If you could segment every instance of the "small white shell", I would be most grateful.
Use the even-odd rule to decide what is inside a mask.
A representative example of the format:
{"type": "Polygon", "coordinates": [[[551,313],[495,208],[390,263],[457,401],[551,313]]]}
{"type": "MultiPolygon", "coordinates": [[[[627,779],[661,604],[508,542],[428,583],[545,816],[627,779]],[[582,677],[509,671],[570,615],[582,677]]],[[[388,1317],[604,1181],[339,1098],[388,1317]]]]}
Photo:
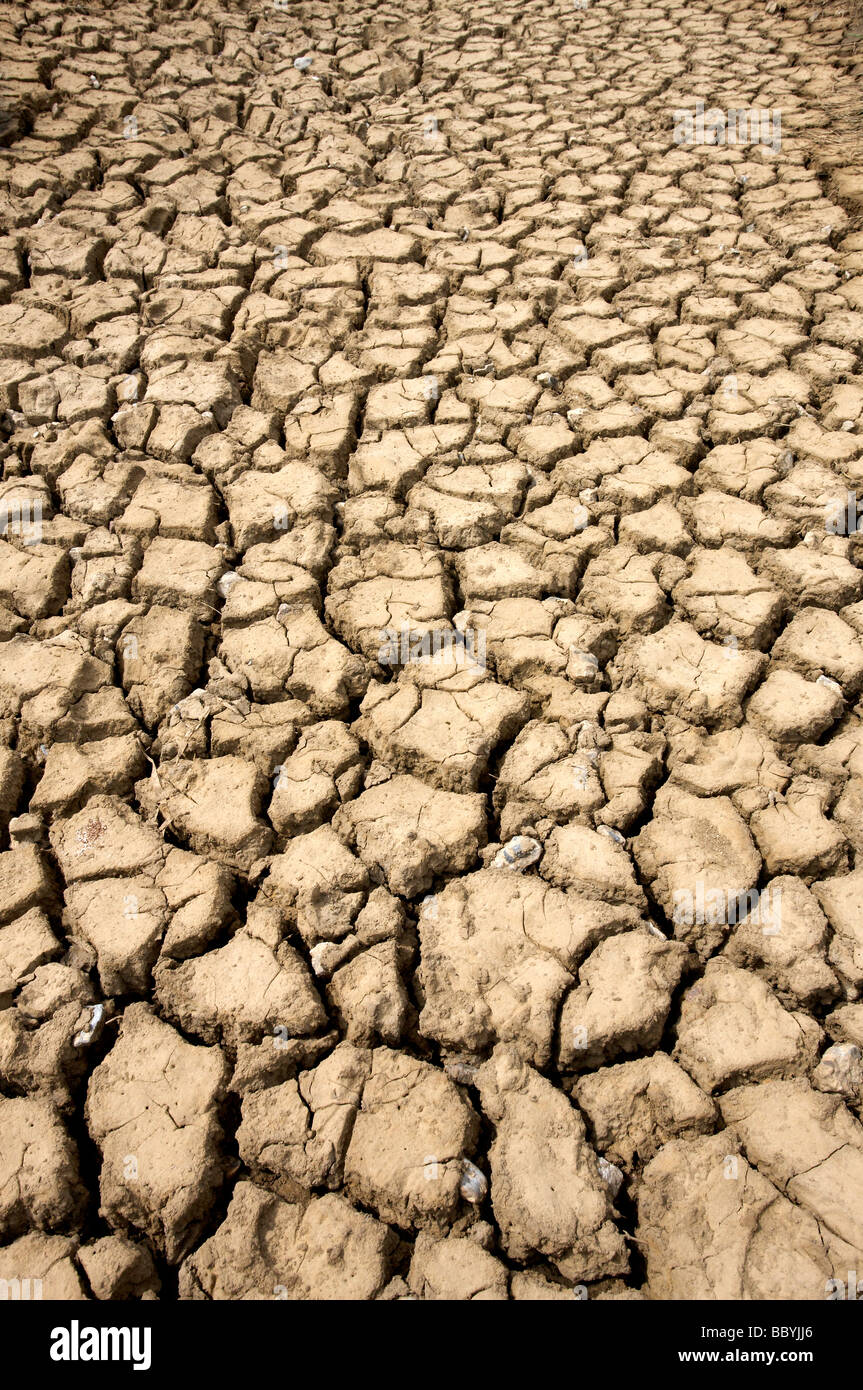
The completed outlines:
{"type": "Polygon", "coordinates": [[[488,1181],[484,1173],[468,1159],[462,1159],[462,1176],[460,1182],[460,1193],[465,1200],[474,1204],[479,1204],[486,1196],[488,1189],[488,1181]]]}
{"type": "Polygon", "coordinates": [[[863,1064],[860,1047],[851,1043],[840,1043],[833,1045],[826,1050],[812,1076],[813,1085],[819,1090],[830,1093],[837,1093],[854,1099],[863,1088],[863,1064]]]}
{"type": "Polygon", "coordinates": [[[608,825],[601,825],[597,827],[598,833],[605,835],[616,843],[621,845],[625,844],[625,837],[615,828],[608,825]]]}
{"type": "Polygon", "coordinates": [[[602,1156],[597,1159],[600,1175],[610,1189],[613,1197],[617,1197],[623,1182],[624,1176],[621,1170],[602,1156]]]}
{"type": "Polygon", "coordinates": [[[293,64],[294,68],[300,71],[306,71],[311,65],[314,59],[309,54],[295,59],[293,64]]]}
{"type": "Polygon", "coordinates": [[[577,749],[581,750],[587,748],[596,748],[598,744],[597,730],[597,726],[590,721],[583,721],[578,727],[576,745],[577,749]]]}
{"type": "Polygon", "coordinates": [[[474,1085],[478,1067],[474,1064],[461,1061],[448,1061],[444,1067],[445,1074],[452,1080],[462,1085],[474,1085]]]}
{"type": "Polygon", "coordinates": [[[73,1039],[73,1047],[85,1047],[91,1042],[104,1014],[104,1004],[100,1003],[90,1006],[91,1014],[89,1022],[84,1027],[73,1039]]]}
{"type": "Polygon", "coordinates": [[[227,598],[231,588],[239,580],[239,576],[234,572],[229,571],[221,576],[216,586],[219,593],[223,598],[227,598]]]}
{"type": "Polygon", "coordinates": [[[310,949],[310,960],[314,974],[318,977],[325,973],[323,962],[323,957],[327,949],[331,943],[327,942],[320,942],[310,949]]]}
{"type": "Polygon", "coordinates": [[[506,843],[498,853],[493,862],[493,867],[507,869],[517,872],[522,872],[540,859],[542,852],[542,847],[538,841],[528,836],[516,836],[506,843]]]}
{"type": "Polygon", "coordinates": [[[822,674],[817,678],[816,682],[829,688],[841,696],[842,694],[842,690],[840,684],[835,680],[822,674]]]}

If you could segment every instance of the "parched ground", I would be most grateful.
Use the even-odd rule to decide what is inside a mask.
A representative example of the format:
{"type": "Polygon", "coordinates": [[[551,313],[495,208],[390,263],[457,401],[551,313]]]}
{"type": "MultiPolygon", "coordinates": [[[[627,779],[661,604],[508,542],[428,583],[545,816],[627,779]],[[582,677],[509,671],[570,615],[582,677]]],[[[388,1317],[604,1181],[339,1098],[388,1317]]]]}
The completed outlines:
{"type": "Polygon", "coordinates": [[[0,1281],[77,1299],[825,1299],[863,1266],[863,822],[863,565],[856,499],[863,489],[863,172],[837,114],[859,74],[842,9],[723,0],[334,3],[59,4],[51,0],[0,13],[0,831],[0,1281]],[[765,111],[740,144],[705,143],[691,118],[703,109],[765,111]]]}

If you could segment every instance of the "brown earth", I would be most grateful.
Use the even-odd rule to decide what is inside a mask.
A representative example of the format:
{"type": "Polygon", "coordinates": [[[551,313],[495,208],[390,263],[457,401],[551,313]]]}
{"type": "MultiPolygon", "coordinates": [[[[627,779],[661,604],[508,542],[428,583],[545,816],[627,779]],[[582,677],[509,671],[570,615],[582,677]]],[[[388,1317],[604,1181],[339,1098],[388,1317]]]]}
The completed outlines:
{"type": "Polygon", "coordinates": [[[0,16],[0,1280],[42,1279],[43,1296],[84,1299],[821,1299],[863,1261],[863,828],[863,559],[854,510],[863,481],[863,154],[854,127],[860,50],[845,7],[725,0],[330,3],[65,4],[35,0],[0,16]],[[683,120],[701,100],[709,112],[764,111],[737,143],[705,143],[683,120]]]}

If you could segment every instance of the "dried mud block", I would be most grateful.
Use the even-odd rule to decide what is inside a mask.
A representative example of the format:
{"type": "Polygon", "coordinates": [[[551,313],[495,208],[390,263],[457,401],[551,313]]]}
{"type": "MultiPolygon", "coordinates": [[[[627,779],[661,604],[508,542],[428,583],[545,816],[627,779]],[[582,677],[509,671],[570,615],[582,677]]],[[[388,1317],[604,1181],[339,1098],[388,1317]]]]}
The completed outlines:
{"type": "Polygon", "coordinates": [[[791,779],[792,768],[782,761],[769,738],[745,723],[738,728],[707,734],[704,730],[688,729],[670,737],[668,756],[669,782],[696,796],[708,798],[732,795],[743,788],[763,787],[770,791],[783,791],[791,779]]]}
{"type": "Polygon", "coordinates": [[[824,1245],[836,1273],[842,1278],[863,1247],[863,1222],[859,1208],[860,1175],[863,1164],[863,1129],[837,1095],[826,1095],[812,1089],[803,1078],[786,1081],[773,1081],[732,1091],[719,1100],[723,1118],[739,1135],[749,1161],[798,1206],[816,1218],[824,1245]]]}
{"type": "Polygon", "coordinates": [[[672,714],[693,724],[714,728],[725,728],[741,723],[743,716],[742,703],[757,682],[764,669],[765,659],[760,653],[734,650],[706,642],[690,624],[674,619],[658,633],[640,638],[632,638],[623,647],[617,663],[622,681],[653,710],[672,714]]]}
{"type": "Polygon", "coordinates": [[[56,887],[50,872],[46,856],[34,845],[24,844],[0,854],[0,923],[7,924],[34,909],[49,910],[54,906],[56,899],[56,887]]]}
{"type": "Polygon", "coordinates": [[[257,701],[267,704],[291,697],[305,702],[319,719],[347,717],[352,700],[363,697],[371,676],[371,666],[331,635],[311,609],[300,608],[246,627],[225,629],[219,651],[227,667],[257,701]]]}
{"type": "Polygon", "coordinates": [[[484,869],[453,882],[424,902],[419,918],[420,962],[418,976],[422,989],[423,1005],[419,1020],[420,1032],[449,1049],[481,1054],[498,1042],[514,1043],[531,1063],[544,1068],[550,1060],[560,1001],[573,983],[579,963],[601,940],[634,927],[639,914],[626,904],[612,905],[551,887],[534,877],[495,869],[484,869]]]}
{"type": "Polygon", "coordinates": [[[78,744],[55,743],[48,749],[42,777],[30,801],[30,810],[52,816],[77,810],[82,802],[99,793],[114,794],[122,797],[129,794],[134,783],[146,769],[146,761],[142,745],[133,734],[78,744]]]}
{"type": "Polygon", "coordinates": [[[237,931],[225,945],[183,962],[164,958],[154,969],[157,1002],[185,1030],[209,1043],[222,1042],[235,1049],[242,1042],[259,1042],[268,1033],[275,1038],[306,1037],[320,1030],[327,1019],[301,954],[286,942],[278,944],[260,939],[250,928],[237,931]]]}
{"type": "Polygon", "coordinates": [[[664,940],[644,929],[619,934],[599,944],[578,970],[578,986],[566,997],[560,1017],[559,1064],[564,1070],[590,1070],[623,1054],[655,1048],[660,1041],[675,990],[689,961],[689,951],[681,943],[664,940]]]}
{"type": "Polygon", "coordinates": [[[750,820],[750,827],[769,875],[790,874],[809,881],[847,869],[850,846],[838,825],[825,814],[834,796],[828,783],[802,776],[793,779],[785,791],[784,798],[754,812],[750,820]]]}
{"type": "Polygon", "coordinates": [[[234,877],[220,865],[184,851],[166,847],[164,862],[147,872],[123,878],[105,878],[70,884],[65,895],[65,918],[70,936],[94,949],[101,985],[107,994],[149,994],[153,967],[161,953],[180,959],[202,950],[232,919],[231,892],[234,877]]]}
{"type": "Polygon", "coordinates": [[[377,660],[386,631],[407,632],[409,641],[415,642],[441,628],[448,628],[453,607],[450,582],[440,555],[432,550],[392,543],[367,548],[361,555],[344,557],[330,572],[325,611],[334,629],[345,642],[371,660],[377,660]]]}
{"type": "Polygon", "coordinates": [[[35,1228],[43,1230],[74,1228],[82,1216],[86,1195],[78,1174],[77,1152],[64,1123],[52,1105],[46,1100],[24,1097],[0,1100],[0,1231],[6,1241],[35,1228]]]}
{"type": "Polygon", "coordinates": [[[587,1118],[596,1148],[610,1161],[630,1170],[636,1161],[647,1162],[668,1140],[709,1134],[717,1125],[718,1113],[714,1104],[679,1065],[661,1051],[651,1056],[602,1068],[579,1079],[572,1089],[572,1096],[587,1118]]]}
{"type": "Polygon", "coordinates": [[[586,826],[572,823],[554,828],[545,844],[540,872],[547,881],[562,889],[570,889],[589,898],[594,898],[606,904],[625,903],[642,910],[646,907],[645,895],[635,876],[633,865],[626,850],[612,839],[586,826]]]}
{"type": "Polygon", "coordinates": [[[739,901],[757,884],[762,862],[745,822],[728,797],[698,797],[668,782],[654,798],[654,817],[633,842],[633,855],[641,873],[672,926],[675,935],[706,957],[722,940],[729,922],[736,920],[739,901]]]}
{"type": "Polygon", "coordinates": [[[214,1235],[202,1244],[180,1267],[180,1299],[244,1300],[335,1301],[373,1300],[388,1282],[395,1240],[389,1229],[366,1213],[355,1210],[344,1198],[335,1194],[312,1198],[308,1203],[290,1203],[244,1180],[236,1185],[227,1216],[214,1235]]]}
{"type": "Polygon", "coordinates": [[[66,1115],[72,1111],[76,1094],[89,1067],[85,1039],[98,1038],[105,1020],[105,1010],[94,1019],[93,1009],[71,998],[67,1003],[54,1001],[43,1019],[33,1019],[16,1007],[0,1008],[0,1084],[16,1095],[26,1094],[46,1099],[66,1115]]]}
{"type": "Polygon", "coordinates": [[[451,1235],[442,1241],[421,1233],[416,1240],[408,1278],[409,1287],[416,1297],[425,1301],[505,1301],[508,1297],[509,1271],[504,1264],[468,1237],[451,1235]]]}
{"type": "Polygon", "coordinates": [[[118,1235],[104,1236],[78,1250],[78,1261],[86,1276],[88,1284],[96,1299],[108,1301],[157,1298],[161,1284],[152,1257],[146,1246],[118,1235]]]}
{"type": "Polygon", "coordinates": [[[141,806],[154,818],[158,812],[177,835],[188,840],[192,848],[203,856],[209,855],[233,869],[248,873],[256,862],[267,854],[272,842],[272,832],[260,815],[262,801],[268,789],[267,781],[251,762],[232,754],[204,759],[162,761],[156,774],[137,786],[141,806]]]}
{"type": "Polygon", "coordinates": [[[52,826],[50,833],[51,845],[66,884],[70,885],[100,878],[157,870],[164,859],[165,847],[157,829],[143,822],[127,804],[116,797],[100,795],[91,798],[78,813],[52,826]]]}
{"type": "Polygon", "coordinates": [[[860,886],[863,879],[863,871],[856,869],[853,873],[828,879],[813,886],[813,892],[833,928],[833,935],[828,948],[827,959],[842,980],[851,997],[856,997],[863,987],[863,920],[860,907],[860,886]]]}
{"type": "Polygon", "coordinates": [[[0,832],[5,836],[9,821],[15,813],[24,784],[24,765],[20,757],[14,750],[7,748],[0,748],[0,832]]]}
{"type": "Polygon", "coordinates": [[[358,740],[345,724],[333,719],[307,726],[300,734],[296,747],[279,766],[267,815],[278,835],[288,837],[311,831],[328,820],[339,805],[357,795],[362,785],[363,761],[358,740]]]}
{"type": "Polygon", "coordinates": [[[128,695],[129,706],[147,728],[153,728],[172,706],[184,698],[194,685],[203,657],[204,635],[201,625],[190,612],[153,603],[142,616],[133,618],[124,628],[117,643],[122,684],[128,695]]]}
{"type": "Polygon", "coordinates": [[[625,1273],[629,1265],[625,1242],[616,1225],[607,1187],[600,1175],[595,1153],[587,1140],[583,1121],[564,1094],[522,1060],[513,1046],[501,1044],[480,1070],[477,1078],[483,1109],[497,1128],[489,1153],[492,1205],[508,1257],[521,1261],[540,1254],[573,1282],[584,1282],[625,1273]]]}
{"type": "Polygon", "coordinates": [[[528,699],[488,678],[482,667],[446,654],[405,666],[397,681],[387,684],[372,682],[361,706],[361,716],[354,727],[359,737],[368,743],[376,757],[394,770],[408,772],[446,791],[475,792],[496,746],[514,736],[528,715],[528,699]]]}
{"type": "Polygon", "coordinates": [[[15,990],[31,972],[44,963],[61,954],[63,947],[51,927],[50,919],[39,908],[34,908],[0,928],[0,996],[11,997],[15,990]]]}
{"type": "Polygon", "coordinates": [[[78,1243],[75,1238],[31,1232],[0,1248],[0,1280],[10,1291],[7,1297],[36,1298],[66,1302],[87,1300],[88,1295],[75,1262],[75,1255],[78,1243]]]}
{"type": "Polygon", "coordinates": [[[203,621],[208,621],[214,613],[217,596],[216,583],[226,568],[222,557],[216,549],[201,541],[155,537],[145,552],[141,567],[133,583],[133,597],[149,604],[171,607],[187,612],[203,621]]]}
{"type": "Polygon", "coordinates": [[[647,1296],[653,1300],[732,1299],[758,1300],[778,1298],[799,1301],[824,1299],[832,1270],[816,1219],[789,1199],[743,1156],[734,1129],[696,1140],[674,1140],[665,1145],[644,1171],[638,1198],[638,1236],[647,1258],[647,1296]]]}
{"type": "Polygon", "coordinates": [[[500,816],[501,838],[506,839],[525,825],[544,819],[561,822],[589,817],[603,808],[605,801],[604,785],[600,779],[596,741],[576,730],[564,731],[558,724],[532,720],[519,733],[500,761],[493,797],[494,805],[500,816]]]}
{"type": "Polygon", "coordinates": [[[395,941],[390,940],[371,945],[333,972],[328,991],[329,997],[348,1042],[369,1046],[378,1040],[394,1048],[398,1045],[406,1028],[410,1009],[409,997],[402,978],[401,968],[403,952],[395,941]]]}
{"type": "Polygon", "coordinates": [[[463,1210],[461,1193],[462,1160],[473,1152],[479,1133],[479,1119],[456,1085],[437,1067],[381,1046],[373,1051],[371,1070],[364,1086],[361,1107],[355,1120],[345,1161],[344,1178],[347,1195],[400,1228],[428,1228],[441,1230],[463,1210]]]}
{"type": "Polygon", "coordinates": [[[844,703],[841,694],[825,684],[807,680],[794,672],[778,669],[772,671],[750,700],[747,709],[747,719],[776,743],[782,745],[792,745],[816,741],[844,712],[844,703]]]}
{"type": "Polygon", "coordinates": [[[785,607],[785,598],[767,579],[755,573],[743,554],[728,544],[716,550],[694,550],[689,557],[690,574],[673,589],[674,604],[702,635],[723,642],[727,640],[731,651],[738,650],[732,643],[747,649],[762,650],[769,647],[778,630],[785,607]]]}
{"type": "Polygon", "coordinates": [[[436,876],[463,872],[471,867],[487,840],[485,798],[479,794],[462,794],[432,788],[413,776],[400,775],[367,789],[358,798],[342,806],[333,817],[333,829],[353,846],[371,875],[380,874],[394,893],[410,898],[430,887],[436,876]]]}
{"type": "Polygon", "coordinates": [[[683,995],[674,1056],[708,1094],[748,1080],[762,1080],[805,1072],[815,1059],[822,1035],[819,1025],[805,1013],[785,1011],[763,979],[720,958],[709,961],[702,977],[683,995]]]}
{"type": "Polygon", "coordinates": [[[100,1186],[102,1214],[117,1231],[141,1231],[168,1262],[178,1263],[200,1234],[224,1178],[221,1154],[222,1131],[216,1110],[224,1094],[229,1068],[218,1048],[193,1047],[142,1003],[127,1007],[116,1042],[90,1078],[85,1112],[89,1131],[102,1156],[100,1186]]]}
{"type": "Polygon", "coordinates": [[[774,644],[771,654],[774,661],[785,664],[808,681],[818,681],[819,676],[825,676],[839,683],[844,693],[854,696],[863,684],[863,646],[855,629],[839,615],[817,608],[804,608],[797,612],[774,644]]]}
{"type": "Polygon", "coordinates": [[[255,1179],[272,1184],[274,1180],[286,1180],[305,1190],[322,1187],[338,1188],[342,1181],[345,1157],[364,1088],[372,1067],[372,1052],[343,1041],[315,1068],[301,1072],[297,1078],[244,1096],[241,1121],[237,1134],[238,1151],[255,1179]]]}
{"type": "Polygon", "coordinates": [[[782,1002],[794,1008],[811,1009],[821,1003],[837,998],[841,992],[839,981],[828,963],[829,926],[816,898],[801,880],[790,876],[778,876],[766,884],[753,910],[741,917],[729,936],[723,954],[732,964],[757,972],[774,989],[782,1002]]]}

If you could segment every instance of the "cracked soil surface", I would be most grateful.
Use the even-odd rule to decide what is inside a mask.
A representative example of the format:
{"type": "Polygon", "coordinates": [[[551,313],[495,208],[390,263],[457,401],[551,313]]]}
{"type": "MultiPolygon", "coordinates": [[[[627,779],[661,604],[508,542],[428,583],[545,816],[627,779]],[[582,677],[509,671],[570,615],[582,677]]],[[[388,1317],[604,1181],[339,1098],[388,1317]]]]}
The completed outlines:
{"type": "Polygon", "coordinates": [[[824,137],[856,71],[841,11],[733,0],[310,3],[66,4],[37,0],[0,16],[0,1281],[40,1280],[43,1297],[82,1299],[822,1299],[863,1262],[863,702],[863,562],[855,505],[863,464],[863,168],[824,137]],[[738,144],[679,138],[681,110],[773,113],[738,144]]]}

